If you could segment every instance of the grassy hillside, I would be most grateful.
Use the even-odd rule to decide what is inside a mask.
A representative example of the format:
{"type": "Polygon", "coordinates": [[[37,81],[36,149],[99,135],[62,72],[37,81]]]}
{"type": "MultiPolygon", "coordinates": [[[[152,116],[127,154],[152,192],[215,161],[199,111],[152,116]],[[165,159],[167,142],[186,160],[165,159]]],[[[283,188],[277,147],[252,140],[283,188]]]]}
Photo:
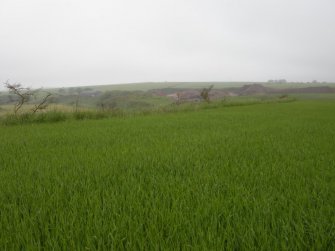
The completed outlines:
{"type": "Polygon", "coordinates": [[[101,91],[113,91],[117,90],[122,91],[146,91],[154,89],[171,88],[178,88],[182,89],[189,88],[193,89],[194,88],[203,88],[208,86],[212,84],[217,88],[236,87],[242,86],[247,83],[243,82],[144,82],[142,83],[133,83],[123,84],[103,85],[89,86],[85,86],[86,88],[90,88],[101,91]]]}
{"type": "Polygon", "coordinates": [[[291,103],[276,103],[200,110],[196,112],[185,112],[100,120],[76,121],[67,121],[54,124],[33,124],[17,126],[0,127],[0,245],[1,249],[28,250],[44,249],[93,250],[99,249],[130,250],[224,250],[335,250],[335,154],[335,103],[331,101],[299,101],[291,103]]]}
{"type": "MultiPolygon", "coordinates": [[[[244,96],[249,96],[252,98],[276,98],[284,95],[288,95],[292,98],[305,99],[335,99],[335,84],[311,83],[259,83],[237,82],[162,82],[160,83],[140,83],[113,85],[89,86],[61,88],[36,91],[34,94],[23,108],[27,111],[40,102],[45,97],[48,92],[52,94],[47,101],[51,110],[57,109],[63,107],[65,111],[83,109],[100,110],[120,110],[127,111],[149,109],[155,109],[167,106],[177,102],[198,102],[202,99],[200,95],[202,89],[213,85],[210,95],[212,100],[234,99],[237,100],[244,96]]],[[[0,92],[0,116],[4,114],[11,113],[15,104],[18,100],[18,96],[5,92],[0,92]]]]}
{"type": "Polygon", "coordinates": [[[194,89],[207,87],[211,85],[218,89],[232,87],[240,87],[247,84],[253,83],[257,83],[262,84],[268,87],[280,88],[307,87],[324,85],[328,86],[335,87],[335,83],[289,83],[291,82],[285,83],[278,83],[256,82],[222,82],[218,81],[216,82],[210,81],[205,82],[151,82],[135,83],[121,84],[105,85],[85,86],[80,88],[90,88],[95,90],[104,91],[113,91],[117,90],[122,91],[147,91],[153,89],[173,88],[188,89],[194,89]]]}

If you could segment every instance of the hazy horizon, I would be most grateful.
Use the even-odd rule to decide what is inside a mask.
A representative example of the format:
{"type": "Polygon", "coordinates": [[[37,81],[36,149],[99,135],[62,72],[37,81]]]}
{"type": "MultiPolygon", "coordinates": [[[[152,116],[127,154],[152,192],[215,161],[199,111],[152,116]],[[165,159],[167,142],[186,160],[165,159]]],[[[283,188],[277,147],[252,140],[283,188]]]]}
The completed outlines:
{"type": "Polygon", "coordinates": [[[193,0],[179,1],[175,0],[163,1],[146,0],[142,1],[128,0],[121,1],[59,0],[1,0],[0,8],[0,81],[20,82],[24,85],[34,87],[62,87],[151,82],[241,82],[265,82],[270,79],[286,79],[293,82],[310,82],[314,80],[320,81],[335,82],[335,46],[335,32],[333,31],[335,2],[330,0],[276,0],[257,0],[253,1],[241,0],[193,0]]]}

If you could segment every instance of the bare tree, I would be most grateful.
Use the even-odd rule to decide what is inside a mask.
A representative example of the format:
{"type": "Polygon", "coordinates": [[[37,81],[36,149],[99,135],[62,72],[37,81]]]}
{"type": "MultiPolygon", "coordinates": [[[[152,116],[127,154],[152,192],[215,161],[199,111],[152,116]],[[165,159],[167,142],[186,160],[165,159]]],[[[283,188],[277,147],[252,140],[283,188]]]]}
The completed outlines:
{"type": "Polygon", "coordinates": [[[79,100],[79,94],[77,94],[75,102],[75,112],[78,112],[79,100]]]}
{"type": "Polygon", "coordinates": [[[11,93],[17,96],[18,100],[14,107],[14,114],[18,114],[17,113],[21,108],[23,105],[24,104],[28,102],[33,94],[34,94],[32,90],[29,88],[22,87],[20,83],[10,84],[8,81],[4,83],[4,85],[9,91],[11,93]]]}
{"type": "Polygon", "coordinates": [[[105,105],[102,101],[100,102],[99,102],[96,104],[99,109],[101,109],[101,111],[104,111],[105,107],[105,105]]]}
{"type": "MultiPolygon", "coordinates": [[[[9,90],[9,92],[17,96],[18,100],[16,104],[14,106],[14,114],[16,115],[23,105],[28,102],[31,98],[31,97],[35,95],[39,90],[32,90],[31,88],[23,87],[22,86],[22,85],[18,83],[14,84],[10,84],[8,81],[4,83],[5,87],[9,90]]],[[[48,92],[46,96],[42,98],[42,100],[37,104],[35,106],[32,110],[33,114],[34,114],[39,110],[41,110],[46,109],[48,100],[51,96],[52,94],[48,92]]]]}
{"type": "Polygon", "coordinates": [[[40,103],[36,104],[34,108],[32,110],[34,115],[38,110],[43,110],[47,108],[48,104],[47,102],[49,97],[50,98],[52,95],[52,94],[48,92],[46,96],[44,96],[42,100],[41,99],[40,103]]]}
{"type": "Polygon", "coordinates": [[[215,85],[212,85],[207,88],[203,88],[200,93],[200,95],[204,101],[205,101],[209,103],[210,102],[210,98],[209,94],[212,89],[214,86],[215,85]]]}
{"type": "Polygon", "coordinates": [[[176,95],[176,103],[177,105],[181,104],[181,100],[182,96],[180,92],[177,92],[176,95]]]}

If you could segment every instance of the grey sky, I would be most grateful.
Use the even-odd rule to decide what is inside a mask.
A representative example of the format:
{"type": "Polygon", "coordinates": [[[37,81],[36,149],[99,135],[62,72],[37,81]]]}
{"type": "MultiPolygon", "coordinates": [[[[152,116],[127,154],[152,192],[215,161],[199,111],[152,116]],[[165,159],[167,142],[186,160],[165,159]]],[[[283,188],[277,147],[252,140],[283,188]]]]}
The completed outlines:
{"type": "Polygon", "coordinates": [[[294,81],[311,81],[315,79],[322,81],[335,81],[335,0],[134,0],[0,0],[0,81],[10,80],[35,87],[45,86],[67,86],[152,81],[265,81],[269,79],[284,78],[294,81]]]}

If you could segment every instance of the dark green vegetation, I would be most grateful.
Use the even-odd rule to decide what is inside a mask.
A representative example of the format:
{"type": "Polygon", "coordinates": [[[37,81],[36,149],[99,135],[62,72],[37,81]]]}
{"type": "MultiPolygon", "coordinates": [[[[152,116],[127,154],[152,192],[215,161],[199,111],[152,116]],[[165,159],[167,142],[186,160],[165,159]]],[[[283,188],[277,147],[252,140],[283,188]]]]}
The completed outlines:
{"type": "Polygon", "coordinates": [[[81,121],[69,120],[59,123],[30,124],[13,126],[0,126],[0,249],[29,250],[47,249],[80,250],[112,249],[117,250],[300,250],[335,250],[335,105],[334,101],[298,101],[289,103],[274,103],[198,110],[194,112],[165,113],[131,117],[81,121]]]}

